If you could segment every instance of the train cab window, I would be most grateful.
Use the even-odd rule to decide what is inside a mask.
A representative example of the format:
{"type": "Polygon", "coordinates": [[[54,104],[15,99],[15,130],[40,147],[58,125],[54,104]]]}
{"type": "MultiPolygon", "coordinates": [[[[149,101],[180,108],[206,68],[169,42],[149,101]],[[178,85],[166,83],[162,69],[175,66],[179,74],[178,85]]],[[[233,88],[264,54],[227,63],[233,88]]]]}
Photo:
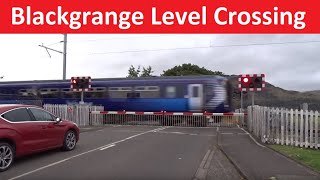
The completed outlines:
{"type": "Polygon", "coordinates": [[[194,88],[193,86],[193,91],[192,94],[193,92],[192,96],[195,97],[199,97],[199,87],[195,86],[194,88]]]}
{"type": "Polygon", "coordinates": [[[170,86],[166,88],[166,97],[169,98],[175,98],[176,96],[176,87],[172,86],[170,86]]]}

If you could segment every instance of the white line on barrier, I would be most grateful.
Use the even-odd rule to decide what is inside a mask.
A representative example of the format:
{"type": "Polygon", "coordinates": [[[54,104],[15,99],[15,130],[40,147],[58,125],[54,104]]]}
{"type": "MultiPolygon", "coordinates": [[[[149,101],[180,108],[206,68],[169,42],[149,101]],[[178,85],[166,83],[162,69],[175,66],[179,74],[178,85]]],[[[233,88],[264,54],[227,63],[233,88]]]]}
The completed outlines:
{"type": "Polygon", "coordinates": [[[107,144],[91,150],[75,155],[68,158],[64,159],[61,160],[47,165],[36,169],[20,175],[14,177],[9,179],[10,180],[14,180],[28,175],[39,171],[50,167],[61,163],[72,159],[89,153],[95,151],[105,148],[113,144],[116,145],[117,143],[124,142],[124,141],[132,138],[135,137],[148,133],[153,132],[155,130],[160,129],[162,130],[169,127],[164,127],[166,128],[159,128],[151,130],[138,134],[129,137],[122,140],[107,144]]]}

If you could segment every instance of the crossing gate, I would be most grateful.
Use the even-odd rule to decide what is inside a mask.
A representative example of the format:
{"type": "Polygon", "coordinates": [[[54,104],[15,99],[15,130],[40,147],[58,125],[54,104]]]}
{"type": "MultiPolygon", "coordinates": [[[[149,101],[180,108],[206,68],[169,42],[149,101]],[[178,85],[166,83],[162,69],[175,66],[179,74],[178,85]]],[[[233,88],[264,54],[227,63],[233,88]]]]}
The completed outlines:
{"type": "Polygon", "coordinates": [[[210,113],[206,112],[202,113],[184,112],[167,112],[163,111],[159,112],[140,112],[118,111],[90,111],[90,118],[95,118],[96,120],[98,116],[103,121],[102,124],[128,125],[139,125],[162,126],[171,126],[194,127],[227,127],[246,126],[246,113],[210,113]]]}

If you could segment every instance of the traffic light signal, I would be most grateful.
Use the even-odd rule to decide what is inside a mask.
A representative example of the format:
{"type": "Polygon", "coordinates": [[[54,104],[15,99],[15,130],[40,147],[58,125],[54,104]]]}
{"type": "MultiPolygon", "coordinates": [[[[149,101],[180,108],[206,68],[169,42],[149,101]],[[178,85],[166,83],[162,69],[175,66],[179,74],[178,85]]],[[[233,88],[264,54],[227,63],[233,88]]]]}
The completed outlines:
{"type": "Polygon", "coordinates": [[[260,91],[264,89],[265,87],[265,78],[264,74],[255,74],[251,75],[240,75],[239,78],[239,90],[242,91],[260,91]]]}
{"type": "Polygon", "coordinates": [[[89,77],[72,77],[71,80],[71,89],[74,91],[90,91],[91,87],[91,78],[89,77]]]}

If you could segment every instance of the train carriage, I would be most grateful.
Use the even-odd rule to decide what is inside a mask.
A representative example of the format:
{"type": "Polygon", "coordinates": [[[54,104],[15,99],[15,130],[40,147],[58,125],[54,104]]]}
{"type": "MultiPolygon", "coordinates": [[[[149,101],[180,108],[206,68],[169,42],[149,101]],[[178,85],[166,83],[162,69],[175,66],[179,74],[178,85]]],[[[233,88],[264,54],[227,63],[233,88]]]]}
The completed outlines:
{"type": "MultiPolygon", "coordinates": [[[[105,107],[105,110],[112,111],[119,111],[123,110],[130,111],[136,111],[155,112],[159,111],[176,112],[201,112],[205,111],[212,112],[228,112],[232,110],[231,99],[231,87],[230,83],[226,77],[216,76],[184,76],[174,77],[170,76],[168,77],[118,78],[109,78],[93,79],[91,84],[92,88],[90,92],[84,92],[84,99],[85,103],[90,103],[96,105],[101,105],[105,107]]],[[[73,92],[70,88],[70,80],[47,80],[43,81],[35,81],[3,82],[0,83],[0,94],[11,95],[13,101],[17,96],[32,97],[42,100],[43,104],[70,104],[79,103],[80,99],[80,92],[73,92]]],[[[1,99],[0,103],[4,101],[1,99]]]]}

